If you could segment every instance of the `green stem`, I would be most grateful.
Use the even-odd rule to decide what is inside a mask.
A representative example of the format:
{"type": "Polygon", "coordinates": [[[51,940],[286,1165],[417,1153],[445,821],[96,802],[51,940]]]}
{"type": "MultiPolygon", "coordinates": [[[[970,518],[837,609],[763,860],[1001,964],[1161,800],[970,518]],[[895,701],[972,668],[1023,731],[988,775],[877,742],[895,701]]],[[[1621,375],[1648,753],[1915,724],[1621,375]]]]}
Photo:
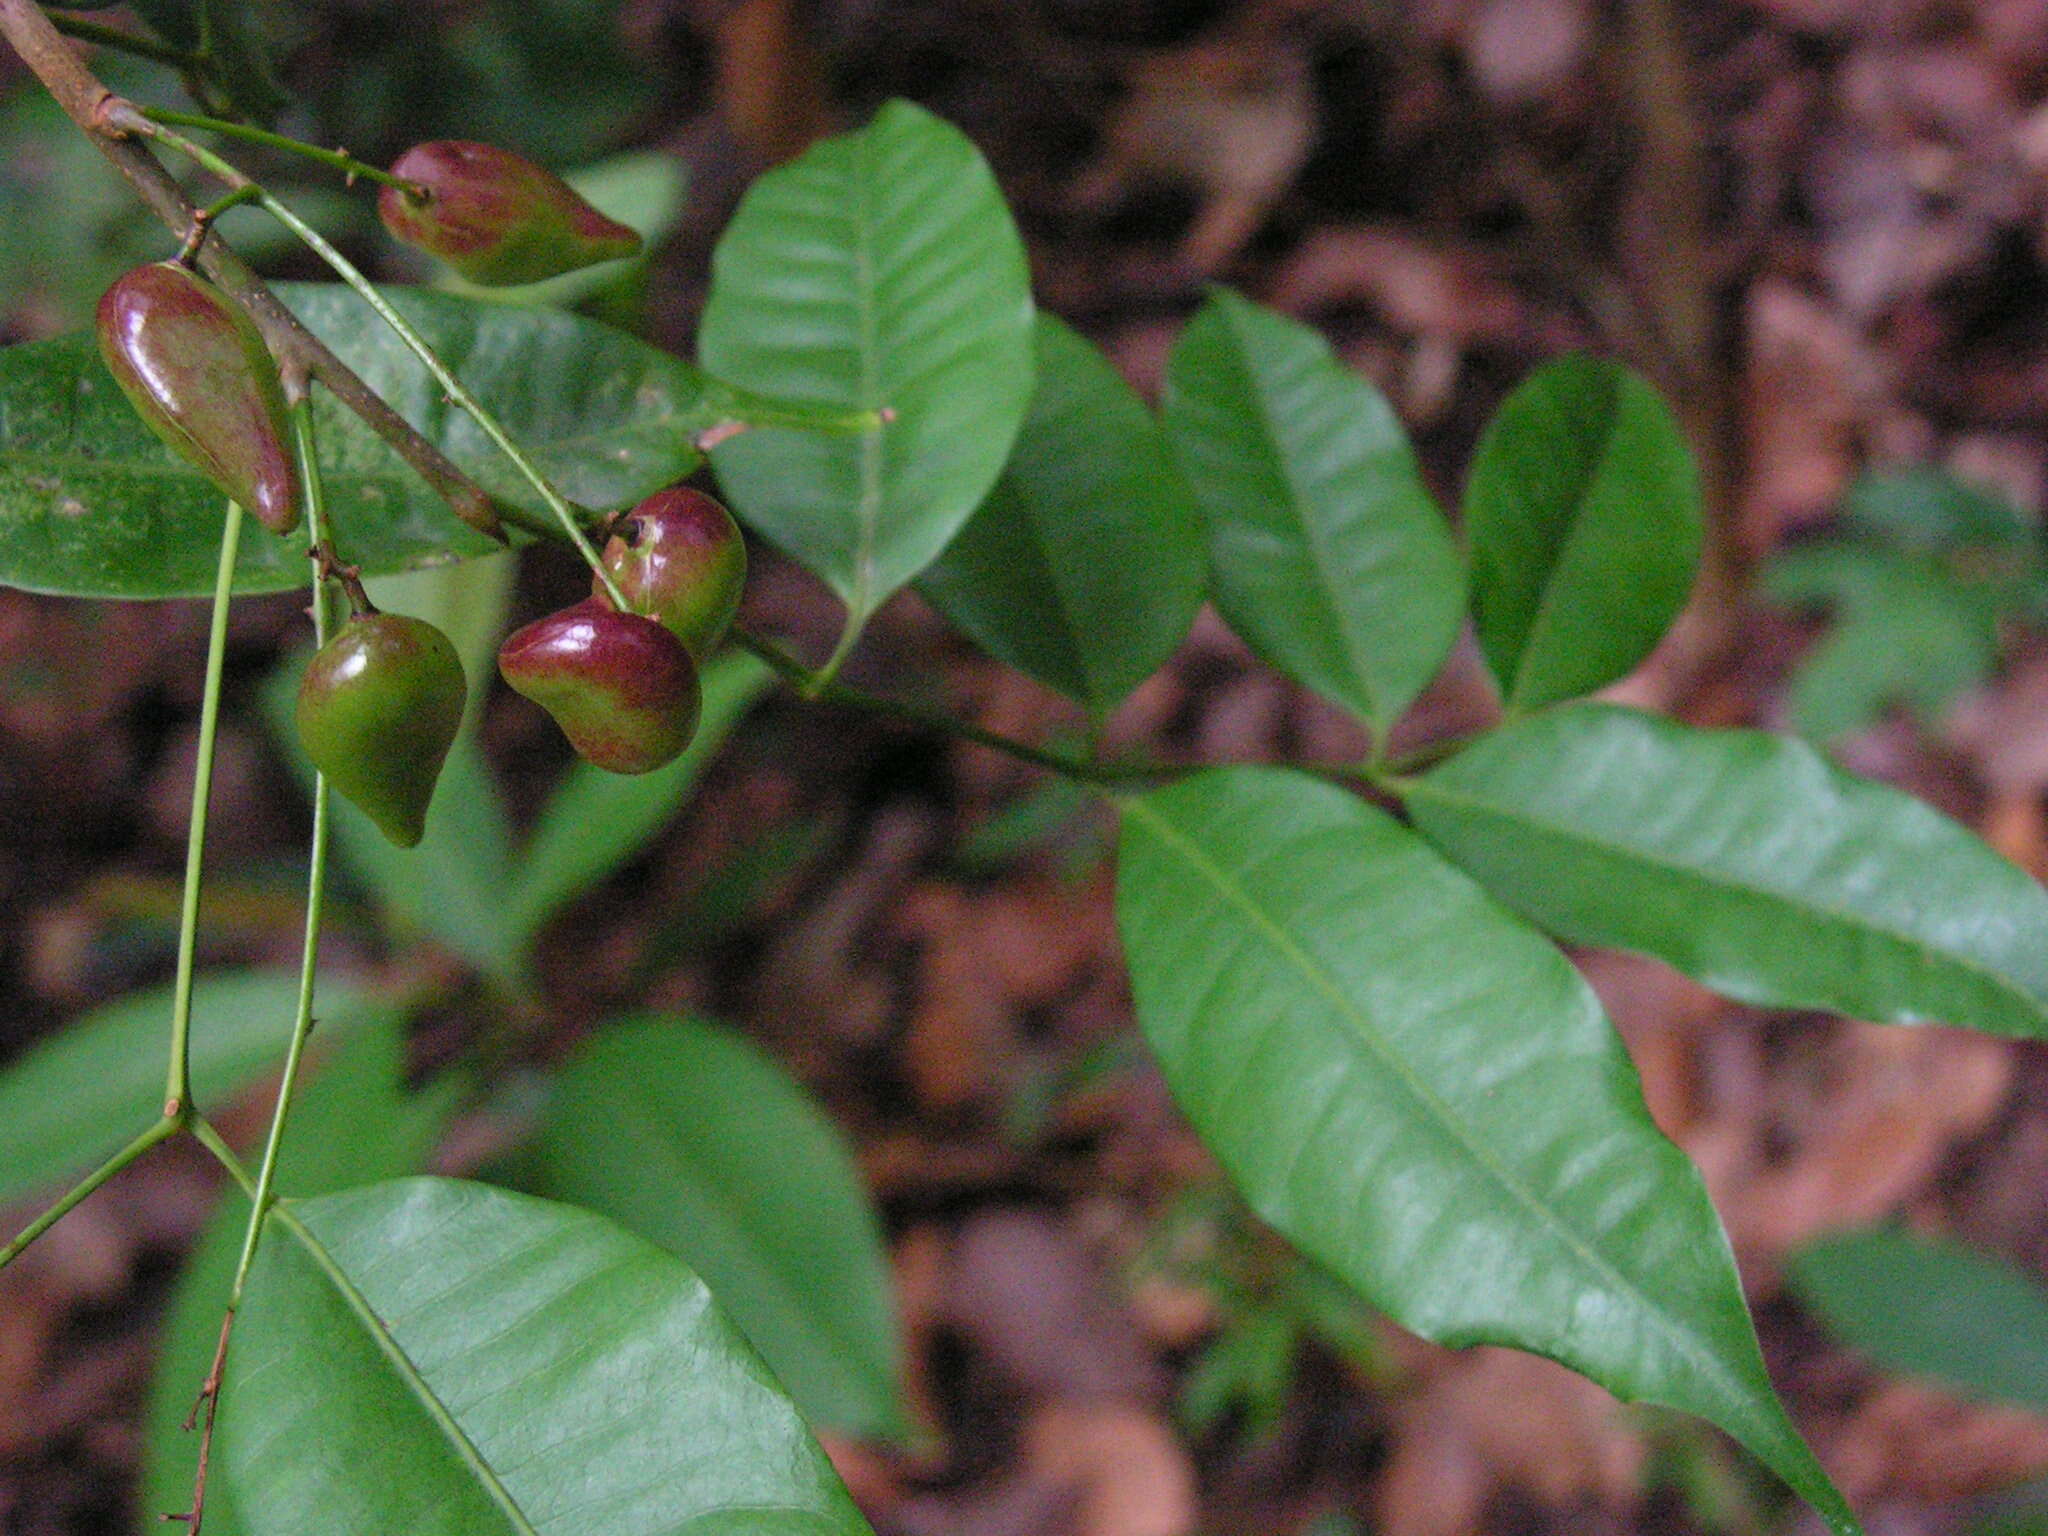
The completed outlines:
{"type": "Polygon", "coordinates": [[[231,601],[243,513],[238,503],[227,503],[213,603],[187,843],[187,853],[178,942],[170,1051],[164,1110],[167,1119],[180,1119],[190,1108],[192,1097],[189,1056],[191,1007],[205,843],[225,653],[228,612],[231,601]]]}
{"type": "Polygon", "coordinates": [[[177,1118],[166,1116],[134,1139],[88,1175],[34,1220],[0,1251],[0,1270],[4,1268],[46,1231],[115,1175],[151,1148],[179,1130],[182,1122],[177,1118]]]}
{"type": "Polygon", "coordinates": [[[468,413],[542,499],[568,539],[589,566],[615,607],[626,612],[630,607],[584,531],[572,507],[496,419],[466,387],[412,325],[389,302],[375,286],[327,240],[286,205],[230,163],[185,136],[136,112],[121,112],[116,123],[175,148],[231,187],[256,186],[258,202],[319,256],[349,286],[353,288],[427,368],[450,400],[468,413]]]}
{"type": "Polygon", "coordinates": [[[702,434],[715,444],[739,431],[761,428],[782,428],[843,435],[879,430],[896,418],[891,408],[874,409],[817,404],[766,396],[722,380],[706,379],[703,408],[713,416],[713,424],[702,434]]]}
{"type": "Polygon", "coordinates": [[[190,73],[203,74],[209,61],[203,56],[80,17],[52,13],[48,18],[57,31],[77,40],[123,52],[190,73]]]}
{"type": "Polygon", "coordinates": [[[254,126],[199,114],[146,106],[140,110],[150,120],[161,125],[199,129],[300,156],[319,163],[342,174],[349,182],[361,178],[398,189],[413,197],[423,197],[427,194],[418,184],[357,159],[340,150],[332,150],[254,126]]]}
{"type": "Polygon", "coordinates": [[[187,1126],[196,1140],[209,1152],[247,1196],[253,1198],[255,1191],[255,1181],[238,1156],[208,1120],[201,1116],[194,1115],[187,1126]]]}

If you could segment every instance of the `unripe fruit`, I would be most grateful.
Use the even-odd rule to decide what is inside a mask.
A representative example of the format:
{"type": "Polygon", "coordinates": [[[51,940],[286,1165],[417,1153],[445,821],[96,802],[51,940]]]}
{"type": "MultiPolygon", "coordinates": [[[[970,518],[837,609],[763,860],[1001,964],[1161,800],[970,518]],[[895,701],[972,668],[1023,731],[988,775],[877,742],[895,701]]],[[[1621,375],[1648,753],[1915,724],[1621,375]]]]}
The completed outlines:
{"type": "Polygon", "coordinates": [[[550,170],[493,145],[442,139],[413,146],[392,166],[392,173],[424,190],[424,199],[389,185],[379,193],[379,215],[393,237],[441,258],[472,283],[493,286],[535,282],[599,262],[635,254],[642,244],[638,232],[603,215],[550,170]]]}
{"type": "Polygon", "coordinates": [[[410,848],[420,841],[436,780],[462,720],[467,690],[458,655],[446,635],[426,621],[401,615],[375,612],[352,617],[313,658],[300,685],[296,711],[297,731],[307,755],[335,790],[366,813],[395,845],[410,848]]]}
{"type": "MultiPolygon", "coordinates": [[[[601,557],[632,612],[654,618],[679,639],[699,662],[721,641],[737,610],[746,574],[746,549],[739,528],[726,508],[708,494],[675,486],[651,495],[615,523],[601,557]]],[[[602,595],[602,585],[593,578],[593,595],[602,595]]]]}
{"type": "Polygon", "coordinates": [[[507,684],[548,711],[579,755],[601,768],[624,774],[644,773],[663,766],[684,751],[695,731],[701,701],[695,665],[681,642],[658,622],[637,614],[620,612],[594,596],[527,625],[509,636],[499,651],[499,669],[507,684]]]}
{"type": "Polygon", "coordinates": [[[288,441],[285,406],[276,366],[255,327],[241,309],[205,279],[175,262],[162,262],[129,271],[106,290],[97,307],[96,332],[101,353],[114,378],[144,420],[160,437],[273,532],[288,533],[301,520],[299,483],[288,441]]]}

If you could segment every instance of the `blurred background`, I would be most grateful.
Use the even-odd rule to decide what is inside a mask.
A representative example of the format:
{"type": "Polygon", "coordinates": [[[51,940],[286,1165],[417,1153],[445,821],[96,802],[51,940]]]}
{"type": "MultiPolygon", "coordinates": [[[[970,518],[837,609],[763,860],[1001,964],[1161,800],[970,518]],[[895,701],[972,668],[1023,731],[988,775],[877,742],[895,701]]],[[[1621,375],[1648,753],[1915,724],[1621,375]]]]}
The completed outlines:
{"type": "MultiPolygon", "coordinates": [[[[2048,0],[943,0],[280,0],[261,8],[289,100],[280,127],[382,164],[426,137],[485,138],[542,158],[652,238],[651,256],[562,280],[541,294],[687,352],[716,236],[751,177],[902,94],[958,123],[988,154],[1023,226],[1042,303],[1097,339],[1148,395],[1205,283],[1221,279],[1316,325],[1395,402],[1447,507],[1480,425],[1523,373],[1574,347],[1628,360],[1675,400],[1702,461],[1714,535],[1695,610],[1620,696],[1701,722],[1787,729],[1957,815],[2037,876],[2048,873],[2048,566],[2037,524],[2048,481],[2048,0]]],[[[903,1450],[832,1436],[840,1467],[882,1536],[1456,1536],[1456,1532],[1817,1532],[1731,1444],[1690,1420],[1629,1408],[1541,1360],[1418,1345],[1290,1255],[1223,1188],[1135,1041],[1109,913],[1109,827],[1074,795],[986,752],[766,696],[683,801],[596,886],[550,905],[516,948],[461,927],[462,874],[347,862],[328,924],[332,967],[405,1006],[410,1075],[466,1064],[435,1167],[486,1170],[516,1142],[523,1082],[614,1012],[650,1006],[723,1018],[793,1071],[850,1137],[886,1225],[919,1440],[903,1450]]],[[[2022,1042],[1771,1014],[1723,1002],[1649,961],[1592,954],[1580,958],[1629,1042],[1658,1120],[1701,1163],[1742,1262],[1775,1380],[1845,1493],[1887,1535],[2047,1531],[2048,1051],[2022,1042]]],[[[204,604],[95,605],[0,590],[0,1061],[170,970],[197,725],[204,604]]],[[[137,1498],[158,1326],[216,1191],[208,1164],[172,1146],[131,1171],[0,1278],[0,1533],[35,1536],[158,1529],[137,1498]]],[[[289,596],[235,606],[202,949],[209,967],[295,964],[307,802],[265,704],[306,626],[289,596]]],[[[9,54],[0,51],[0,340],[29,341],[81,327],[107,281],[172,246],[9,54]]],[[[1356,728],[1263,669],[1207,614],[1177,660],[1117,714],[1111,734],[1178,760],[1355,755],[1356,728]]],[[[1078,731],[1070,706],[988,661],[908,594],[884,610],[849,675],[883,689],[933,674],[958,710],[1035,741],[1078,731]]],[[[509,825],[530,824],[567,760],[546,721],[493,695],[475,738],[509,825]]],[[[281,156],[241,158],[382,277],[436,280],[381,238],[369,203],[281,156]]],[[[577,595],[573,562],[535,557],[413,592],[419,610],[524,620],[577,595]]],[[[823,654],[839,618],[824,590],[758,547],[747,619],[823,654]]],[[[1489,686],[1462,650],[1412,726],[1434,736],[1484,720],[1489,686]]],[[[250,211],[225,227],[269,275],[323,275],[250,211]]],[[[178,101],[169,72],[98,49],[95,67],[140,100],[178,101]]]]}

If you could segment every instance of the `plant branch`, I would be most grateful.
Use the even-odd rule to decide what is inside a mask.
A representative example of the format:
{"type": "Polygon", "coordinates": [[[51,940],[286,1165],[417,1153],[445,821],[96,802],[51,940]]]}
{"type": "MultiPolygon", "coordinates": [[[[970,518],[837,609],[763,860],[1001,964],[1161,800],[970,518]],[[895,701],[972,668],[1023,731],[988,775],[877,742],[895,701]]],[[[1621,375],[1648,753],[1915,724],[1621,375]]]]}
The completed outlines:
{"type": "Polygon", "coordinates": [[[183,1123],[177,1117],[166,1116],[114,1154],[49,1207],[0,1250],[0,1269],[4,1269],[36,1240],[115,1175],[155,1145],[177,1132],[183,1123]]]}
{"type": "Polygon", "coordinates": [[[152,107],[140,109],[150,121],[163,125],[208,131],[303,157],[335,170],[351,183],[359,178],[400,189],[410,195],[425,198],[425,190],[413,182],[355,158],[340,150],[332,150],[258,127],[194,113],[152,107]]]}
{"type": "MultiPolygon", "coordinates": [[[[209,230],[194,253],[198,267],[247,311],[286,374],[301,373],[325,386],[416,470],[464,522],[493,537],[504,539],[496,509],[486,491],[416,430],[299,321],[227,244],[209,230]]],[[[34,0],[0,0],[0,32],[61,106],[137,192],[149,209],[181,238],[191,230],[195,208],[180,187],[147,148],[108,122],[105,115],[120,99],[98,80],[34,0]]]]}
{"type": "Polygon", "coordinates": [[[181,1118],[190,1108],[192,1097],[189,1058],[191,1008],[200,898],[228,621],[244,511],[232,499],[227,503],[213,603],[187,839],[186,862],[181,906],[164,1113],[167,1118],[181,1118]]]}

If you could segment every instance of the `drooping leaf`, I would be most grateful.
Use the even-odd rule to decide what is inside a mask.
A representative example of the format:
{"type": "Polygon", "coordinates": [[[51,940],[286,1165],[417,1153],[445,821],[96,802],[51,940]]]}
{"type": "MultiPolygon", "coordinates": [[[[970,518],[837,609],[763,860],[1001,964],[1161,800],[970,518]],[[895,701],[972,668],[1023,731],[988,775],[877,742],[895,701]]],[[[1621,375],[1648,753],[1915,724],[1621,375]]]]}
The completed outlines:
{"type": "MultiPolygon", "coordinates": [[[[437,1143],[453,1102],[448,1080],[417,1096],[405,1093],[402,1029],[397,1014],[379,1011],[325,1063],[319,1063],[295,1100],[280,1158],[277,1187],[285,1196],[306,1197],[417,1172],[437,1143]]],[[[217,1208],[183,1268],[163,1322],[147,1408],[139,1524],[146,1533],[161,1530],[160,1516],[189,1508],[196,1468],[197,1436],[182,1427],[211,1365],[247,1222],[248,1201],[228,1183],[217,1208]]],[[[225,1479],[212,1479],[202,1526],[207,1536],[243,1536],[225,1479]]]]}
{"type": "Polygon", "coordinates": [[[992,655],[1097,711],[1107,711],[1161,665],[1185,637],[1202,599],[1207,565],[1200,516],[1152,415],[1099,349],[1058,320],[1042,314],[1037,322],[1037,390],[1012,456],[991,494],[920,582],[920,590],[992,655]]]}
{"type": "Polygon", "coordinates": [[[540,1192],[599,1212],[682,1258],[702,1277],[811,1421],[854,1434],[892,1438],[905,1432],[899,1394],[900,1350],[880,1225],[842,1137],[796,1083],[744,1038],[702,1022],[651,1016],[613,1024],[586,1043],[560,1074],[543,1122],[536,1159],[540,1192]]]}
{"type": "Polygon", "coordinates": [[[1788,1260],[1787,1276],[1796,1295],[1843,1341],[1884,1370],[1931,1378],[1969,1396],[2048,1412],[2048,1288],[2004,1261],[1953,1242],[1923,1239],[1887,1226],[1825,1237],[1801,1249],[1788,1260]]]}
{"type": "Polygon", "coordinates": [[[221,1407],[220,1438],[235,1503],[249,1536],[300,1536],[309,1531],[407,1532],[409,1536],[643,1536],[866,1536],[867,1529],[792,1406],[696,1277],[672,1256],[588,1212],[479,1185],[413,1178],[322,1197],[289,1208],[322,1248],[320,1259],[282,1230],[263,1246],[239,1322],[221,1407]]]}
{"type": "MultiPolygon", "coordinates": [[[[130,598],[204,595],[212,590],[223,501],[214,485],[160,442],[122,398],[88,334],[0,349],[0,584],[72,595],[130,598]]],[[[553,311],[507,308],[414,289],[393,289],[387,294],[571,499],[600,510],[625,505],[687,474],[700,461],[688,435],[699,426],[699,376],[682,361],[593,322],[553,311]]],[[[323,391],[315,391],[319,438],[338,552],[371,574],[389,572],[498,547],[465,526],[386,445],[323,391]]],[[[337,284],[279,284],[279,295],[379,393],[495,495],[538,516],[545,509],[468,416],[448,405],[424,368],[357,295],[337,284]]],[[[244,592],[285,590],[306,584],[304,533],[285,539],[257,533],[243,540],[236,588],[244,592]]]]}
{"type": "Polygon", "coordinates": [[[1695,578],[1703,530],[1697,475],[1690,452],[1664,401],[1644,380],[1618,364],[1575,355],[1549,364],[1530,377],[1505,402],[1477,445],[1463,508],[1478,639],[1510,710],[1522,711],[1586,694],[1625,675],[1649,653],[1684,605],[1695,578]]]}
{"type": "Polygon", "coordinates": [[[1961,827],[1903,792],[1845,774],[1807,745],[1760,732],[1699,730],[1619,707],[1582,705],[1531,718],[1490,736],[1401,791],[1420,831],[1505,903],[1564,940],[1649,953],[1727,995],[1764,1006],[1824,1009],[1878,1022],[1938,1021],[2024,1037],[2048,1034],[2048,892],[1961,827]]]}
{"type": "Polygon", "coordinates": [[[846,410],[894,410],[889,425],[831,435],[767,429],[742,434],[713,451],[720,481],[740,517],[828,583],[848,606],[851,629],[931,562],[981,502],[999,473],[1030,401],[1032,309],[1021,241],[987,164],[964,135],[920,108],[893,100],[863,130],[822,142],[756,182],[719,241],[700,337],[701,363],[714,376],[756,392],[846,410]]]}
{"type": "Polygon", "coordinates": [[[774,679],[767,666],[742,652],[730,652],[709,662],[701,671],[702,703],[697,732],[688,748],[668,766],[644,775],[613,775],[578,758],[546,803],[516,869],[506,901],[510,926],[525,941],[563,904],[610,875],[675,814],[720,749],[730,731],[774,679]]]}
{"type": "MultiPolygon", "coordinates": [[[[0,1205],[88,1171],[159,1119],[164,1101],[173,991],[161,987],[131,994],[103,1006],[0,1070],[0,1205]]],[[[283,1055],[296,1011],[298,978],[284,973],[222,972],[200,977],[194,987],[190,1058],[195,1094],[202,1108],[216,1108],[283,1055]]],[[[343,987],[322,986],[315,1003],[324,1036],[352,1029],[360,1016],[360,1001],[343,987]]]]}
{"type": "Polygon", "coordinates": [[[1384,732],[1436,673],[1456,636],[1464,599],[1463,574],[1448,529],[1421,479],[1413,452],[1388,402],[1369,383],[1343,366],[1316,332],[1220,289],[1185,328],[1169,362],[1164,409],[1172,449],[1207,518],[1214,596],[1227,621],[1265,660],[1384,732]]]}
{"type": "Polygon", "coordinates": [[[1626,1054],[1588,986],[1566,960],[1386,814],[1329,783],[1282,770],[1226,769],[1125,801],[1117,904],[1139,1021],[1183,1110],[1262,1218],[1407,1328],[1446,1345],[1504,1344],[1553,1357],[1618,1394],[1699,1413],[1733,1434],[1844,1532],[1855,1522],[1777,1404],[1750,1327],[1731,1253],[1697,1172],[1651,1123],[1626,1054]]]}

